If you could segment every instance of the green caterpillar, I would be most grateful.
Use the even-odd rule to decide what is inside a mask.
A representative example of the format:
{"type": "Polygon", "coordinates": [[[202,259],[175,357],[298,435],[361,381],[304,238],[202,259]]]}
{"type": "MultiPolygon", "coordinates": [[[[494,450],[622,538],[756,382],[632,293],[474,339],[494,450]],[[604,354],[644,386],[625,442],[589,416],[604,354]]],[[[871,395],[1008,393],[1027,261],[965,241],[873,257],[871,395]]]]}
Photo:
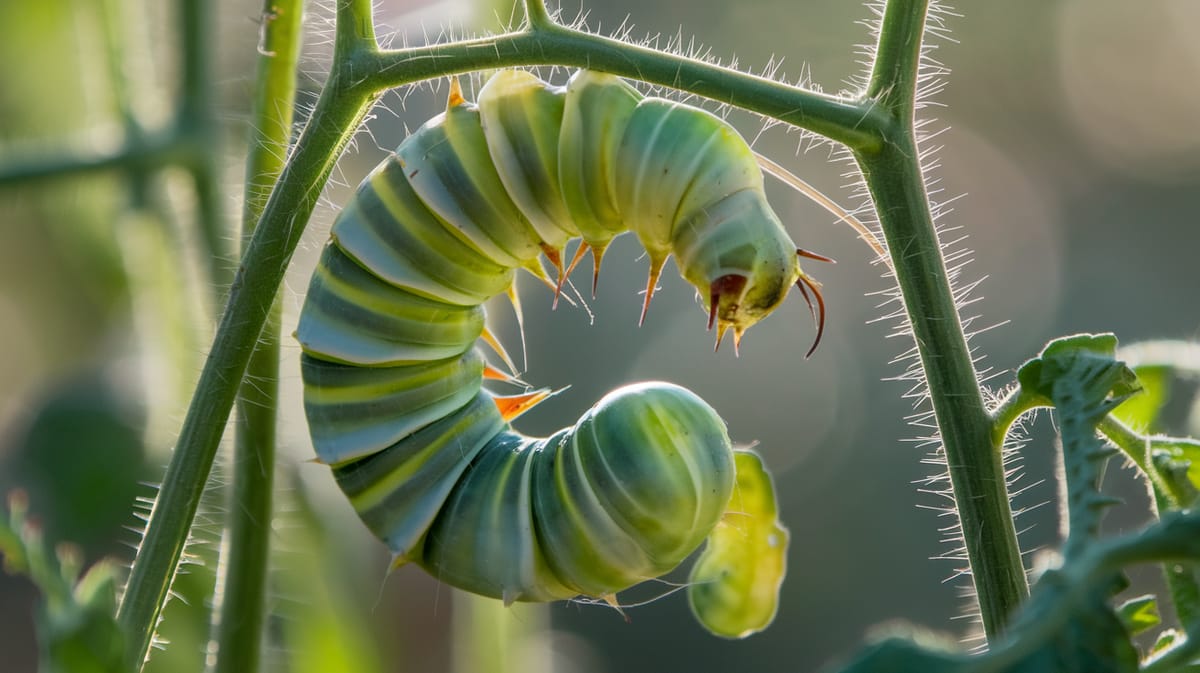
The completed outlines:
{"type": "Polygon", "coordinates": [[[527,268],[547,282],[542,255],[559,270],[555,295],[585,249],[592,250],[596,277],[604,251],[615,235],[632,230],[650,255],[650,275],[642,318],[665,260],[674,254],[682,274],[708,302],[710,328],[740,336],[782,302],[792,284],[817,297],[819,342],[825,315],[818,284],[800,270],[798,251],[765,200],[762,174],[746,142],[722,120],[694,107],[641,95],[625,81],[609,75],[580,70],[565,87],[553,87],[524,71],[503,71],[493,76],[480,92],[478,105],[467,103],[454,84],[446,112],[427,122],[369,175],[336,221],[310,285],[298,327],[307,416],[315,448],[368,528],[391,548],[397,565],[415,562],[442,581],[476,593],[512,601],[548,601],[583,595],[613,600],[615,593],[672,570],[709,537],[709,546],[692,576],[692,605],[701,622],[722,636],[739,637],[765,627],[774,615],[787,535],[777,523],[770,478],[752,453],[733,451],[723,421],[706,403],[684,388],[659,382],[623,387],[604,397],[573,426],[540,440],[516,433],[507,422],[549,394],[544,391],[504,397],[481,388],[483,378],[516,380],[486,363],[473,346],[480,337],[497,347],[484,325],[483,301],[511,289],[516,268],[527,268]],[[566,270],[561,251],[576,236],[583,242],[566,270]]]}

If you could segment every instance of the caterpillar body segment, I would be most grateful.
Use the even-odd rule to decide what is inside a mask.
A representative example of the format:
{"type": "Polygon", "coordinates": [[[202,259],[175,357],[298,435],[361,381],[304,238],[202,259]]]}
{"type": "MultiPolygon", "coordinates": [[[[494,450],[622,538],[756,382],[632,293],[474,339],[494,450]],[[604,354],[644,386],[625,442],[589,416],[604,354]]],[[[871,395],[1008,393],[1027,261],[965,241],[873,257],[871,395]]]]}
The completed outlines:
{"type": "MultiPolygon", "coordinates": [[[[710,327],[740,335],[782,302],[792,284],[819,294],[819,286],[801,271],[796,249],[767,203],[756,157],[731,127],[707,112],[669,101],[644,97],[620,78],[581,70],[565,87],[553,87],[524,72],[503,70],[486,83],[474,105],[453,92],[447,110],[422,126],[368,177],[339,216],[312,280],[298,327],[306,411],[316,451],[369,529],[392,549],[396,564],[415,563],[449,584],[509,602],[554,600],[582,595],[604,598],[677,567],[726,519],[739,470],[723,422],[713,409],[687,390],[665,383],[636,384],[609,393],[575,424],[547,438],[524,437],[508,421],[551,393],[547,390],[502,398],[481,387],[482,379],[519,380],[487,364],[473,347],[480,338],[504,354],[484,325],[482,302],[511,289],[516,268],[542,274],[541,255],[559,271],[558,288],[585,248],[592,251],[597,275],[603,253],[615,235],[632,230],[649,253],[651,270],[643,317],[659,271],[670,255],[708,306],[710,327]],[[583,239],[575,258],[564,270],[563,249],[572,238],[583,239]]],[[[729,606],[740,590],[761,593],[761,584],[724,565],[704,576],[735,597],[703,605],[729,606]]],[[[762,628],[771,603],[755,610],[755,624],[740,624],[737,610],[717,606],[722,633],[742,635],[762,628]]]]}

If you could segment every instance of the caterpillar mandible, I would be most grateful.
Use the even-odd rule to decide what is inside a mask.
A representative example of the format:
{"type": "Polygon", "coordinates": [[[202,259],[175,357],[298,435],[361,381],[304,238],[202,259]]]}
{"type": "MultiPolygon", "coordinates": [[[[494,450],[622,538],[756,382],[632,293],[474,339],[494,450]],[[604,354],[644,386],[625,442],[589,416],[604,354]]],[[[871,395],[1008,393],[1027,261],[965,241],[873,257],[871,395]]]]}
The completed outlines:
{"type": "Polygon", "coordinates": [[[819,285],[800,269],[799,256],[821,257],[796,248],[765,199],[762,174],[746,142],[724,121],[695,107],[642,95],[618,77],[584,70],[556,88],[523,71],[500,71],[480,90],[478,104],[466,102],[454,82],[446,111],[425,124],[368,176],[337,218],[312,279],[298,325],[306,413],[315,449],[367,527],[391,549],[397,566],[412,561],[451,585],[509,602],[557,600],[582,595],[612,600],[616,592],[670,571],[709,537],[709,546],[692,574],[692,606],[701,622],[720,635],[739,637],[765,627],[774,616],[788,534],[777,522],[770,477],[754,454],[733,450],[723,422],[714,410],[688,390],[666,383],[641,383],[610,392],[576,423],[547,438],[526,438],[508,422],[550,393],[497,396],[481,386],[484,377],[515,382],[515,377],[488,364],[473,345],[481,337],[505,357],[484,325],[483,301],[511,289],[516,268],[526,268],[552,285],[539,260],[544,255],[558,271],[556,294],[586,248],[594,257],[593,291],[604,251],[615,235],[632,230],[651,261],[642,319],[664,263],[673,254],[683,275],[707,302],[709,328],[734,332],[735,346],[747,328],[772,312],[795,284],[813,309],[810,289],[817,299],[818,343],[825,318],[819,285]],[[562,250],[576,236],[583,241],[564,270],[562,250]]]}

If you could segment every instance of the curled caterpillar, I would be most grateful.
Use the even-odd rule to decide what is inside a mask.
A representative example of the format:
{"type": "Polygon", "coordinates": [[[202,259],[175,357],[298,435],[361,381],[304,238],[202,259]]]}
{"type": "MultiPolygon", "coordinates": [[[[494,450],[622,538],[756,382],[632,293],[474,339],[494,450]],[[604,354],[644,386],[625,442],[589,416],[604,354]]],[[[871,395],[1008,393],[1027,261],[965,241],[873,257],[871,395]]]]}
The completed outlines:
{"type": "Polygon", "coordinates": [[[445,113],[427,122],[370,174],[338,217],[310,285],[298,327],[307,416],[315,448],[368,528],[389,546],[398,565],[413,561],[447,584],[506,601],[547,601],[583,595],[604,598],[673,569],[717,529],[693,579],[693,607],[703,623],[722,635],[740,636],[765,627],[773,617],[787,537],[777,522],[770,480],[757,457],[733,450],[722,419],[696,395],[672,384],[646,383],[621,388],[604,397],[574,425],[545,438],[526,438],[507,422],[549,394],[543,391],[505,397],[481,388],[483,378],[516,380],[488,363],[473,347],[480,336],[495,347],[480,304],[511,289],[516,268],[526,268],[558,290],[587,248],[594,258],[593,292],[604,250],[616,235],[632,230],[648,253],[651,269],[641,316],[643,320],[664,261],[673,254],[682,273],[708,303],[708,325],[736,339],[780,304],[793,284],[819,308],[817,342],[823,329],[824,307],[818,284],[800,270],[799,256],[822,257],[797,249],[766,202],[761,172],[746,142],[724,121],[695,107],[642,95],[618,77],[580,70],[565,87],[553,87],[523,71],[501,71],[482,88],[477,105],[466,102],[455,84],[445,113]],[[565,270],[562,250],[576,236],[583,241],[565,270]],[[759,494],[753,504],[731,505],[735,491],[759,494]],[[557,285],[546,276],[542,255],[559,271],[557,285]]]}

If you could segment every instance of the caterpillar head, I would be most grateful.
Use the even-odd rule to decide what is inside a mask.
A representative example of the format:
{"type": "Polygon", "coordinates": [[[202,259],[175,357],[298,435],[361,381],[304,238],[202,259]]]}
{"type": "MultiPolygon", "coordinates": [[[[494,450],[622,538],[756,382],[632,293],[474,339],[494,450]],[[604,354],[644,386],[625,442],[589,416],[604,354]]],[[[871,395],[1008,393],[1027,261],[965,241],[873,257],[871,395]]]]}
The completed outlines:
{"type": "Polygon", "coordinates": [[[799,257],[832,261],[828,258],[797,248],[787,235],[777,217],[770,209],[760,192],[746,190],[726,198],[684,223],[677,238],[676,250],[683,274],[708,303],[708,328],[717,327],[717,348],[728,330],[732,330],[736,350],[745,331],[775,310],[783,302],[793,285],[799,289],[817,323],[817,335],[806,357],[814,352],[823,334],[825,311],[819,284],[800,268],[799,257]]]}
{"type": "MultiPolygon", "coordinates": [[[[734,333],[735,349],[739,346],[742,335],[751,326],[773,311],[785,298],[793,283],[800,291],[817,323],[817,335],[805,357],[810,357],[819,344],[824,328],[825,309],[819,283],[803,272],[797,262],[789,274],[772,274],[760,275],[757,279],[738,273],[732,273],[721,276],[711,282],[709,289],[709,310],[708,329],[712,329],[715,322],[718,330],[716,344],[718,348],[726,331],[732,328],[734,333]],[[794,281],[783,282],[789,275],[794,281]]],[[[796,257],[816,255],[797,248],[796,257]]],[[[833,261],[818,255],[817,258],[833,261]]]]}

